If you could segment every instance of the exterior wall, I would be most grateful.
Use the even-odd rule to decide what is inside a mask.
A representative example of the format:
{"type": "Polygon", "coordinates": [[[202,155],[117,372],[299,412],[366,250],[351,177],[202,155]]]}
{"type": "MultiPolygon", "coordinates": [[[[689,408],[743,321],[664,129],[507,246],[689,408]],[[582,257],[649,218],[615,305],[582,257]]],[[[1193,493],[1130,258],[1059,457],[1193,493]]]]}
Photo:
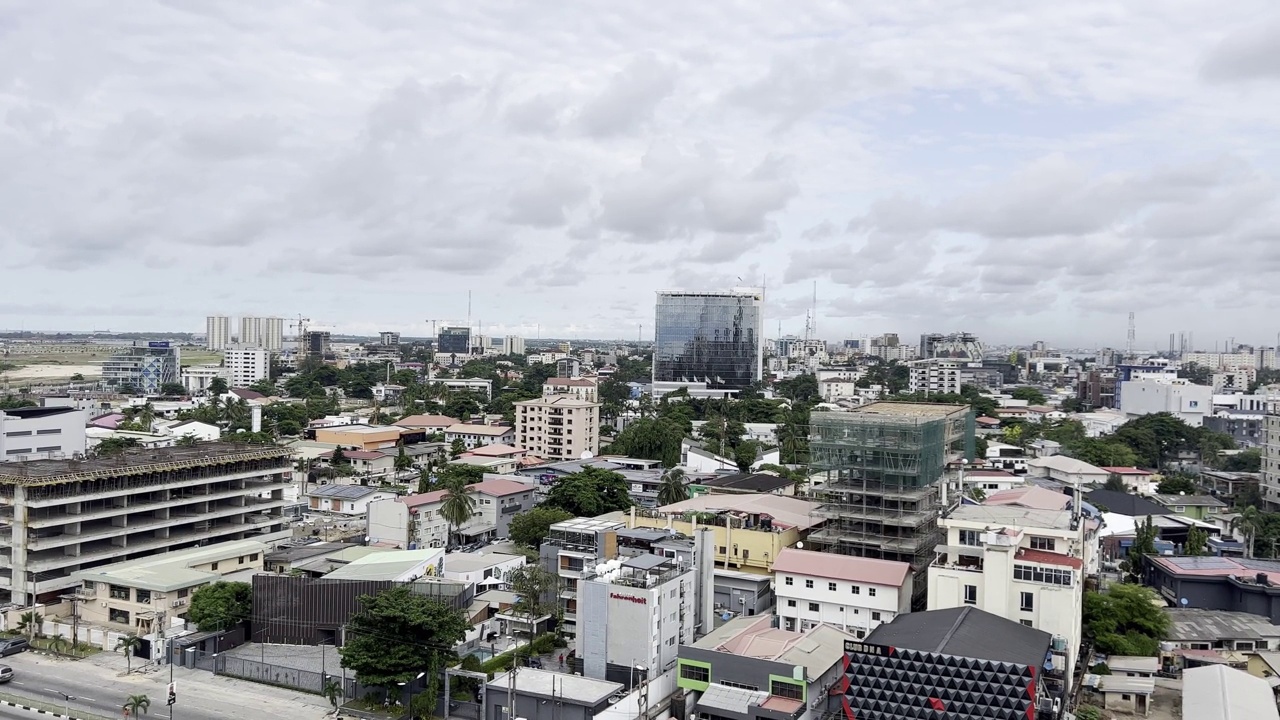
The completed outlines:
{"type": "MultiPolygon", "coordinates": [[[[190,597],[203,583],[166,591],[153,591],[141,589],[129,584],[85,581],[78,592],[81,597],[79,608],[81,622],[118,628],[129,628],[148,632],[152,631],[150,619],[143,621],[137,617],[140,612],[166,613],[170,616],[184,615],[190,604],[190,597]],[[128,613],[128,621],[123,623],[113,621],[120,611],[128,613]]],[[[249,570],[263,570],[265,552],[253,552],[243,555],[229,555],[213,563],[191,566],[195,569],[226,574],[249,570]]]]}
{"type": "Polygon", "coordinates": [[[400,441],[400,432],[397,428],[373,432],[349,432],[340,427],[316,429],[316,442],[335,444],[345,448],[352,447],[365,450],[375,450],[393,447],[400,441]]]}
{"type": "Polygon", "coordinates": [[[227,349],[224,354],[224,365],[229,375],[228,382],[233,387],[246,387],[254,383],[269,377],[270,371],[270,352],[264,348],[254,347],[234,346],[227,349]]]}
{"type": "Polygon", "coordinates": [[[777,573],[775,577],[775,592],[777,596],[777,614],[781,620],[782,629],[802,632],[821,622],[846,630],[861,639],[881,624],[892,621],[898,614],[910,612],[912,575],[908,574],[903,588],[813,576],[777,573]]]}
{"type": "Polygon", "coordinates": [[[1128,381],[1121,383],[1121,395],[1120,408],[1126,415],[1133,417],[1162,412],[1169,412],[1194,428],[1203,424],[1203,418],[1212,412],[1212,388],[1176,380],[1172,381],[1128,381]]]}
{"type": "Polygon", "coordinates": [[[577,460],[589,452],[592,456],[599,454],[599,403],[585,404],[579,401],[567,402],[556,402],[561,396],[552,396],[540,399],[515,403],[515,445],[535,455],[550,460],[577,460]]]}
{"type": "Polygon", "coordinates": [[[961,375],[962,363],[958,361],[937,359],[914,360],[910,365],[909,390],[914,393],[919,392],[927,394],[959,393],[961,388],[961,375]]]}
{"type": "Polygon", "coordinates": [[[242,317],[240,323],[240,334],[238,338],[239,343],[258,346],[266,350],[278,352],[283,349],[283,334],[284,322],[283,318],[271,317],[242,317]]]}
{"type": "Polygon", "coordinates": [[[1265,421],[1265,442],[1263,450],[1262,473],[1260,487],[1262,496],[1266,509],[1274,511],[1280,508],[1280,415],[1274,405],[1269,411],[1265,421]]]}
{"type": "Polygon", "coordinates": [[[181,382],[189,393],[198,393],[206,391],[213,378],[225,378],[227,374],[226,369],[220,366],[207,365],[184,368],[181,372],[181,382]]]}
{"type": "Polygon", "coordinates": [[[715,571],[714,576],[714,601],[717,611],[728,610],[737,614],[752,616],[769,612],[775,606],[776,597],[772,587],[772,578],[766,575],[757,575],[732,571],[715,571]],[[725,572],[746,577],[734,577],[725,572]]]}
{"type": "Polygon", "coordinates": [[[26,418],[0,411],[0,462],[68,457],[85,452],[87,439],[85,427],[88,413],[78,410],[69,410],[61,413],[26,418]]]}
{"type": "Polygon", "coordinates": [[[442,577],[460,582],[475,584],[491,577],[495,577],[501,579],[506,577],[508,573],[525,565],[527,560],[522,556],[516,556],[511,559],[486,568],[464,572],[448,571],[447,566],[442,577]]]}
{"type": "Polygon", "coordinates": [[[385,492],[374,492],[364,497],[352,499],[348,498],[333,498],[321,496],[308,496],[308,507],[312,510],[335,513],[350,516],[365,515],[371,502],[382,500],[391,499],[395,497],[393,493],[385,492]]]}
{"type": "MultiPolygon", "coordinates": [[[[716,548],[715,561],[720,568],[730,564],[734,570],[764,574],[772,571],[772,562],[782,550],[803,539],[798,530],[790,529],[776,532],[736,529],[730,530],[720,526],[711,526],[714,535],[716,548]]],[[[675,531],[688,535],[692,534],[693,528],[691,523],[672,518],[670,522],[665,518],[651,518],[636,516],[634,527],[645,527],[661,529],[669,527],[675,531]]]]}
{"type": "Polygon", "coordinates": [[[657,294],[655,312],[655,347],[652,368],[653,383],[706,382],[709,388],[741,389],[761,380],[763,364],[763,290],[745,289],[721,293],[661,292],[657,294]]]}
{"type": "Polygon", "coordinates": [[[230,319],[226,316],[208,316],[206,320],[206,349],[214,351],[224,350],[230,342],[230,319]]]}
{"type": "Polygon", "coordinates": [[[462,440],[466,449],[472,449],[476,447],[497,444],[515,444],[516,432],[514,428],[503,428],[504,432],[500,434],[482,434],[457,430],[445,431],[445,442],[450,444],[455,440],[462,440]]]}
{"type": "MultiPolygon", "coordinates": [[[[791,680],[797,676],[803,678],[804,669],[799,666],[790,666],[775,661],[736,655],[707,649],[686,646],[680,649],[676,684],[683,689],[701,692],[706,690],[709,684],[729,682],[736,686],[743,685],[768,692],[773,679],[791,680]],[[688,678],[684,667],[700,667],[709,670],[709,682],[701,682],[688,678]]],[[[810,687],[801,679],[806,691],[804,701],[808,704],[810,687]]]]}

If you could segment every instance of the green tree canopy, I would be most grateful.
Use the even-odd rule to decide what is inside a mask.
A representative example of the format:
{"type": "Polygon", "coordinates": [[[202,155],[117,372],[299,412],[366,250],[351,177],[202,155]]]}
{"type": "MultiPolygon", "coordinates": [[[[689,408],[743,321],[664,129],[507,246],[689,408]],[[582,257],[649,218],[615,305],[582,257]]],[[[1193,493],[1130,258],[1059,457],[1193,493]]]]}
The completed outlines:
{"type": "Polygon", "coordinates": [[[1030,405],[1043,405],[1047,403],[1047,399],[1041,391],[1033,387],[1024,386],[1012,389],[1010,396],[1014,399],[1023,400],[1027,401],[1030,405]]]}
{"type": "Polygon", "coordinates": [[[680,462],[681,444],[686,434],[677,420],[670,418],[641,418],[627,425],[606,449],[607,453],[629,457],[658,460],[666,467],[673,467],[680,462]]]}
{"type": "Polygon", "coordinates": [[[625,476],[595,467],[585,467],[580,471],[558,479],[547,494],[544,506],[561,509],[577,517],[591,517],[614,511],[628,509],[633,505],[625,476]]]}
{"type": "Polygon", "coordinates": [[[350,618],[346,627],[346,643],[339,650],[343,666],[355,672],[360,683],[391,690],[397,683],[410,681],[420,672],[426,672],[434,677],[449,663],[455,660],[454,646],[465,638],[469,625],[462,613],[435,599],[414,593],[408,586],[398,585],[374,595],[360,597],[360,610],[350,618]]]}
{"type": "Polygon", "coordinates": [[[1096,651],[1107,655],[1156,656],[1159,651],[1159,642],[1166,637],[1170,627],[1169,619],[1162,609],[1159,596],[1150,589],[1137,584],[1122,583],[1113,585],[1104,593],[1086,592],[1084,597],[1083,614],[1084,634],[1094,640],[1096,651]]]}
{"type": "Polygon", "coordinates": [[[251,611],[252,587],[249,583],[224,581],[218,581],[199,588],[193,593],[187,615],[188,619],[196,623],[201,631],[221,630],[229,628],[249,617],[251,611]]]}
{"type": "Polygon", "coordinates": [[[556,523],[571,519],[575,517],[572,513],[560,508],[541,505],[515,515],[511,520],[509,526],[509,539],[517,544],[537,549],[546,537],[550,526],[556,523]]]}
{"type": "Polygon", "coordinates": [[[185,386],[180,383],[174,382],[167,382],[160,385],[159,394],[163,396],[185,396],[187,393],[185,386]]]}
{"type": "Polygon", "coordinates": [[[1157,492],[1163,494],[1177,494],[1181,493],[1189,495],[1197,494],[1199,491],[1193,480],[1185,475],[1175,474],[1171,474],[1166,476],[1157,486],[1157,492]]]}
{"type": "Polygon", "coordinates": [[[223,378],[219,377],[214,377],[209,383],[207,387],[207,394],[212,397],[218,397],[227,393],[229,389],[227,381],[223,378]]]}

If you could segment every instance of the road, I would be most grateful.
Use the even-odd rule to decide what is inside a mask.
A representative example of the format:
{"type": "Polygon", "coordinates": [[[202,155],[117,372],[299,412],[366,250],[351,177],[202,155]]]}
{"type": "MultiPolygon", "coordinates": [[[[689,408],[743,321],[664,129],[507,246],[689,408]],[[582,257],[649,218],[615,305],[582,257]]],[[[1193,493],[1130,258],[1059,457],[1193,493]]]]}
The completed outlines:
{"type": "MultiPolygon", "coordinates": [[[[122,706],[131,695],[144,694],[152,701],[149,711],[144,717],[168,718],[168,709],[165,703],[168,672],[135,673],[122,677],[123,663],[120,655],[103,655],[80,661],[65,660],[28,652],[0,659],[0,663],[14,668],[14,680],[0,687],[0,692],[37,701],[60,708],[64,705],[63,693],[75,696],[69,703],[74,717],[77,709],[110,718],[120,718],[122,706]]],[[[178,685],[178,702],[174,707],[173,718],[184,720],[249,720],[255,718],[321,718],[329,707],[322,697],[251,683],[191,669],[177,668],[174,675],[178,685]]]]}

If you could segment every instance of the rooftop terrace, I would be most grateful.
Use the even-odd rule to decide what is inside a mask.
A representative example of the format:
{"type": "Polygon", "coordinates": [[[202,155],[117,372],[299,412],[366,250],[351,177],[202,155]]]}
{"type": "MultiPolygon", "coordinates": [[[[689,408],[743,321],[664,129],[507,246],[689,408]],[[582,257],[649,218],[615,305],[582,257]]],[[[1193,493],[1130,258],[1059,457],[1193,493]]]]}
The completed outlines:
{"type": "Polygon", "coordinates": [[[151,473],[207,465],[291,457],[292,451],[288,448],[272,445],[243,444],[228,442],[207,442],[189,446],[127,449],[119,455],[81,459],[37,460],[0,464],[0,484],[12,484],[29,486],[68,483],[94,479],[151,473]]]}

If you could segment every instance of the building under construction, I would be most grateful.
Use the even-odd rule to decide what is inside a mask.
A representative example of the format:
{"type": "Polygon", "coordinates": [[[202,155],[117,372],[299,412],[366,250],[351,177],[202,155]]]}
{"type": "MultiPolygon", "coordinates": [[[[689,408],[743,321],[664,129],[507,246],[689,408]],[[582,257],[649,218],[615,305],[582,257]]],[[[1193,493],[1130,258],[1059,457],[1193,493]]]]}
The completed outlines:
{"type": "Polygon", "coordinates": [[[127,450],[118,456],[75,460],[43,460],[0,464],[0,602],[27,603],[54,599],[61,592],[78,584],[70,574],[97,566],[215,542],[246,539],[269,541],[289,536],[289,530],[283,509],[289,502],[283,494],[292,484],[291,450],[276,446],[214,442],[185,447],[127,450]]]}
{"type": "Polygon", "coordinates": [[[825,475],[825,481],[814,493],[821,504],[815,512],[826,523],[807,539],[820,551],[908,562],[914,570],[914,606],[922,606],[927,594],[927,569],[939,540],[937,520],[942,509],[959,498],[948,495],[943,479],[950,460],[974,455],[974,416],[969,406],[940,404],[876,402],[852,412],[813,412],[810,419],[811,470],[825,475]]]}

